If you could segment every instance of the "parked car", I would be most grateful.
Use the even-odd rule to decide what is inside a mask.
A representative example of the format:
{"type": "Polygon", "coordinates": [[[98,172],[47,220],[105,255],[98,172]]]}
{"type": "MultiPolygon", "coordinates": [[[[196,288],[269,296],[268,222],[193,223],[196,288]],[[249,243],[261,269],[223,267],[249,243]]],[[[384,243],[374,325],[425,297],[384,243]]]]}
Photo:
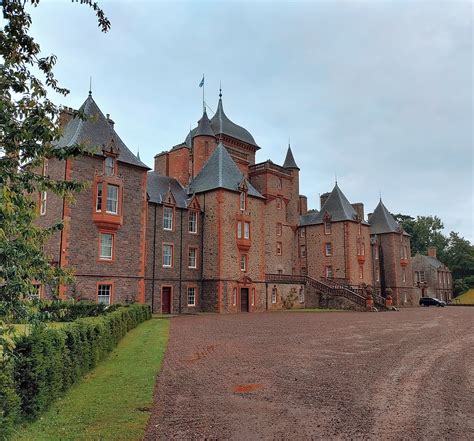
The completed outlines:
{"type": "Polygon", "coordinates": [[[421,297],[419,303],[420,306],[433,306],[442,307],[446,306],[446,303],[440,299],[428,297],[421,297]]]}

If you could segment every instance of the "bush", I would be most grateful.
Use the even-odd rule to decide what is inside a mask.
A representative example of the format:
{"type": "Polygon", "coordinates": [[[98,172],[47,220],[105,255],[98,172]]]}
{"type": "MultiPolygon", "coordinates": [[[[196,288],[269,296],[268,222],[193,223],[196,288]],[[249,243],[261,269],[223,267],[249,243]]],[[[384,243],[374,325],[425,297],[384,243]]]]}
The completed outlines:
{"type": "Polygon", "coordinates": [[[13,429],[20,416],[20,398],[17,394],[13,377],[13,363],[10,361],[0,362],[0,439],[6,439],[13,429]]]}
{"type": "Polygon", "coordinates": [[[11,371],[0,373],[0,439],[5,439],[13,421],[16,420],[15,402],[21,406],[21,419],[33,420],[86,373],[104,359],[126,333],[142,322],[151,318],[151,311],[148,305],[135,304],[130,306],[122,307],[108,314],[95,317],[82,318],[57,329],[42,327],[34,328],[30,335],[17,337],[15,355],[11,371]]]}
{"type": "Polygon", "coordinates": [[[51,321],[68,322],[76,320],[80,318],[89,317],[95,317],[107,314],[116,310],[121,306],[116,304],[112,305],[101,304],[85,301],[64,301],[56,300],[58,301],[46,302],[41,302],[39,309],[39,311],[47,321],[51,321]]]}

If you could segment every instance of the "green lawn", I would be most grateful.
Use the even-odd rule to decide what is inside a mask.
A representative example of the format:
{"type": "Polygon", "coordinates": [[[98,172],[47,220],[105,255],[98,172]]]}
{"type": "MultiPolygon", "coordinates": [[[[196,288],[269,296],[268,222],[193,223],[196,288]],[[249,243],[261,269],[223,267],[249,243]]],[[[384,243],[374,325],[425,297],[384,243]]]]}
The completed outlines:
{"type": "Polygon", "coordinates": [[[459,296],[453,299],[453,303],[458,304],[470,305],[474,305],[474,289],[471,289],[459,296]]]}
{"type": "Polygon", "coordinates": [[[48,411],[36,421],[20,429],[18,433],[13,435],[13,439],[18,440],[138,440],[142,439],[150,413],[156,376],[160,369],[168,339],[169,320],[154,318],[141,324],[126,335],[113,352],[78,384],[69,390],[65,397],[55,402],[48,411]]]}

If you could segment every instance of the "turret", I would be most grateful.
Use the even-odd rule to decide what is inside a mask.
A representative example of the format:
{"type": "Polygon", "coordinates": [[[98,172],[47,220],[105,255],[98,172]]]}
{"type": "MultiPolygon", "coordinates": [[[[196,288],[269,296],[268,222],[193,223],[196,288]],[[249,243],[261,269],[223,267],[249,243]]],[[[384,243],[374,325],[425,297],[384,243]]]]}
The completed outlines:
{"type": "Polygon", "coordinates": [[[211,156],[217,145],[217,141],[209,119],[205,109],[204,109],[202,117],[198,122],[198,126],[197,127],[192,135],[192,155],[193,159],[192,166],[192,177],[195,177],[200,171],[209,158],[211,156]]]}

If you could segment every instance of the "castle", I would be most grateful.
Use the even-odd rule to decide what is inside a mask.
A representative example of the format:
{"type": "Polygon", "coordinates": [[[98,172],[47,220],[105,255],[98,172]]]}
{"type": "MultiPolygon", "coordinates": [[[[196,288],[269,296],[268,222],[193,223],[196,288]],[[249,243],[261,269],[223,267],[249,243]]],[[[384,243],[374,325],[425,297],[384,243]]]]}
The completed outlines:
{"type": "MultiPolygon", "coordinates": [[[[336,182],[332,192],[321,194],[319,210],[308,210],[306,197],[300,193],[299,180],[300,170],[289,145],[284,164],[278,165],[270,161],[256,163],[256,153],[260,148],[250,133],[227,118],[220,93],[216,114],[209,120],[206,110],[183,142],[155,156],[154,170],[150,170],[121,140],[109,115],[103,115],[90,93],[80,109],[90,118],[82,121],[71,108],[64,108],[59,119],[64,131],[58,145],[65,148],[80,142],[88,147],[90,154],[64,161],[46,160],[42,172],[54,178],[80,180],[91,184],[71,201],[44,192],[39,195],[39,222],[45,227],[62,218],[65,227],[50,240],[45,251],[56,265],[74,268],[75,282],[70,286],[59,286],[59,297],[89,299],[105,303],[146,302],[154,306],[152,311],[166,313],[208,311],[220,312],[261,311],[286,307],[334,306],[339,307],[365,307],[366,285],[371,286],[376,305],[382,303],[389,292],[397,306],[417,305],[420,292],[414,285],[411,264],[410,239],[381,201],[367,219],[362,202],[350,203],[336,182]]],[[[40,287],[40,296],[49,296],[48,287],[40,287]]]]}

